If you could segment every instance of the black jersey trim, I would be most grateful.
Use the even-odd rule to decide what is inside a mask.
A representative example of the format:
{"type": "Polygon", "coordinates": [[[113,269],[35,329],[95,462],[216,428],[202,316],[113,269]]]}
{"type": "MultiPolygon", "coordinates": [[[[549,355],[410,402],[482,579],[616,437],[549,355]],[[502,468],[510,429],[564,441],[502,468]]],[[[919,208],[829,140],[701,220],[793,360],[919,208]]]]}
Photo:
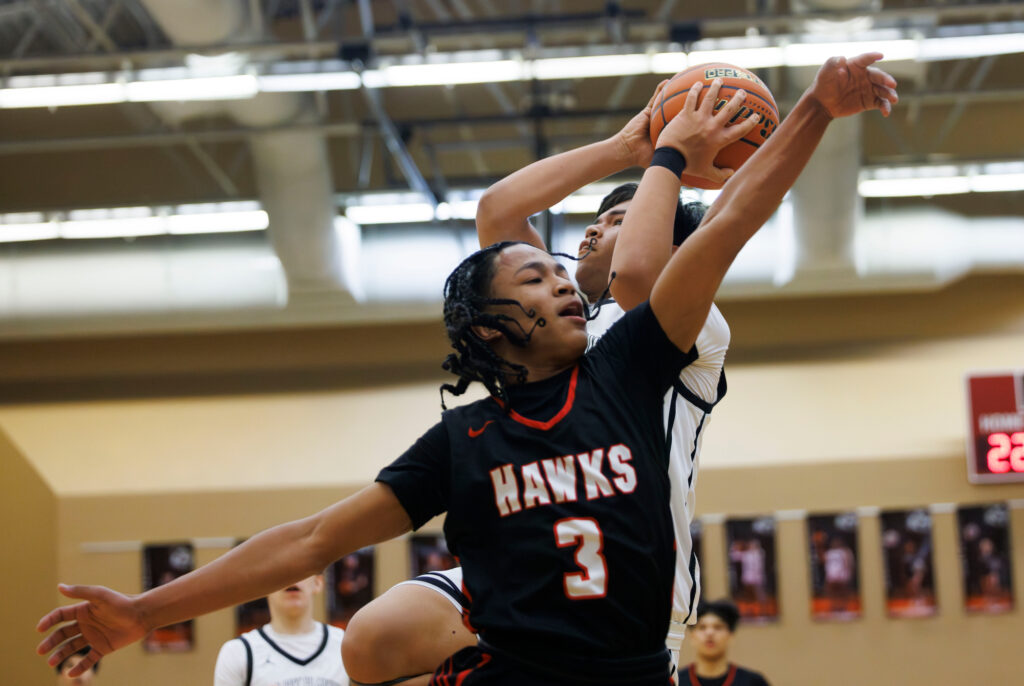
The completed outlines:
{"type": "Polygon", "coordinates": [[[691,542],[691,552],[688,567],[688,573],[690,577],[691,586],[689,596],[688,613],[682,623],[687,625],[694,612],[694,608],[697,590],[696,567],[697,561],[696,551],[692,547],[691,542]]]}
{"type": "Polygon", "coordinates": [[[464,609],[468,609],[470,605],[469,601],[465,594],[447,577],[442,574],[435,572],[428,572],[414,578],[413,580],[433,586],[460,604],[464,609]]]}
{"type": "Polygon", "coordinates": [[[679,396],[678,392],[674,387],[673,389],[670,401],[669,413],[665,427],[666,435],[666,454],[670,456],[671,452],[672,440],[676,411],[676,402],[679,396]]]}
{"type": "Polygon", "coordinates": [[[253,656],[252,649],[247,639],[240,635],[239,639],[242,643],[244,647],[246,655],[246,671],[245,686],[250,686],[251,684],[253,669],[253,656]]]}
{"type": "Polygon", "coordinates": [[[704,413],[701,417],[700,421],[694,435],[693,445],[690,456],[690,471],[687,480],[688,488],[692,486],[693,477],[696,467],[695,459],[699,443],[699,438],[708,414],[704,413]]]}
{"type": "Polygon", "coordinates": [[[276,651],[294,663],[303,666],[307,665],[319,656],[327,646],[329,635],[327,624],[321,624],[322,628],[322,640],[316,651],[306,659],[297,658],[281,648],[264,632],[264,628],[260,627],[257,631],[262,638],[276,651]]]}
{"type": "Polygon", "coordinates": [[[716,390],[716,397],[714,401],[708,402],[686,387],[686,385],[678,378],[673,381],[673,387],[676,392],[694,406],[706,413],[710,413],[715,406],[724,396],[727,390],[727,386],[725,378],[725,372],[723,368],[720,374],[716,390]]]}

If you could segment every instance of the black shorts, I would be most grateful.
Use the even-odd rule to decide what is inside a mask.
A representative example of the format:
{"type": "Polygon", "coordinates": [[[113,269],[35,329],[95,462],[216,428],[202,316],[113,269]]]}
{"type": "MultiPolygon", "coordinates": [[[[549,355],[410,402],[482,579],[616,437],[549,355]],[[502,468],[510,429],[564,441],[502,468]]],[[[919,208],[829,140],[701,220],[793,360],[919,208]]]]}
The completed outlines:
{"type": "Polygon", "coordinates": [[[522,662],[485,644],[464,648],[448,658],[437,670],[429,683],[433,686],[600,686],[615,684],[635,686],[669,686],[675,683],[670,676],[670,670],[667,653],[663,669],[646,674],[624,674],[617,678],[588,678],[582,675],[578,678],[568,677],[564,674],[556,675],[547,675],[532,669],[524,668],[522,662]]]}

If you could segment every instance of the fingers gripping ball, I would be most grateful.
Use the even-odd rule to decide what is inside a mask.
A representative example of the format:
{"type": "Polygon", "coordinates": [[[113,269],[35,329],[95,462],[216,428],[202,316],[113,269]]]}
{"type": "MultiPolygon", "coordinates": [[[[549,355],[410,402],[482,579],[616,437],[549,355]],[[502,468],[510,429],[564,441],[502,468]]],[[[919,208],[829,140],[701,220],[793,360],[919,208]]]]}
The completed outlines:
{"type": "MultiPolygon", "coordinates": [[[[733,123],[742,121],[748,116],[758,116],[761,125],[754,128],[750,134],[722,149],[713,161],[716,167],[737,169],[766,141],[779,123],[778,109],[772,94],[762,80],[750,71],[725,63],[708,63],[691,67],[675,75],[663,88],[651,112],[650,136],[655,146],[662,130],[669,120],[679,112],[691,87],[696,86],[706,88],[716,77],[724,80],[715,108],[716,112],[723,107],[737,90],[743,89],[747,94],[744,104],[732,119],[733,123]]],[[[683,173],[680,178],[684,185],[700,188],[711,188],[708,181],[683,173]]],[[[704,95],[703,90],[699,97],[698,106],[704,95]]]]}

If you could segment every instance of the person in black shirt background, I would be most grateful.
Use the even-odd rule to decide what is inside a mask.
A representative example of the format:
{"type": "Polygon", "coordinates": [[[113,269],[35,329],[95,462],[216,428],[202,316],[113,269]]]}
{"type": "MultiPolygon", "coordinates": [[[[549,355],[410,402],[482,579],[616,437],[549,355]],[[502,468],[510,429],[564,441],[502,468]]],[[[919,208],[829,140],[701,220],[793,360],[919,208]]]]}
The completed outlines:
{"type": "Polygon", "coordinates": [[[759,673],[738,666],[729,662],[728,653],[739,619],[739,612],[734,604],[726,600],[702,603],[697,607],[698,619],[696,624],[691,626],[689,632],[690,643],[695,647],[696,661],[680,670],[679,686],[770,686],[765,678],[759,673]]]}

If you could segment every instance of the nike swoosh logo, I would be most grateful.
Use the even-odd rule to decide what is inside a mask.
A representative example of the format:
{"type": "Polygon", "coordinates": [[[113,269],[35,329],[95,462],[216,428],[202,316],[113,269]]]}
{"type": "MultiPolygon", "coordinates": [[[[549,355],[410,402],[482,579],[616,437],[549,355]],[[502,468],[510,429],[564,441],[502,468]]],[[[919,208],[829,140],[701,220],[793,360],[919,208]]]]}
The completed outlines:
{"type": "Polygon", "coordinates": [[[488,420],[478,429],[468,428],[468,434],[470,438],[475,438],[482,434],[489,424],[490,424],[495,420],[488,420]]]}

